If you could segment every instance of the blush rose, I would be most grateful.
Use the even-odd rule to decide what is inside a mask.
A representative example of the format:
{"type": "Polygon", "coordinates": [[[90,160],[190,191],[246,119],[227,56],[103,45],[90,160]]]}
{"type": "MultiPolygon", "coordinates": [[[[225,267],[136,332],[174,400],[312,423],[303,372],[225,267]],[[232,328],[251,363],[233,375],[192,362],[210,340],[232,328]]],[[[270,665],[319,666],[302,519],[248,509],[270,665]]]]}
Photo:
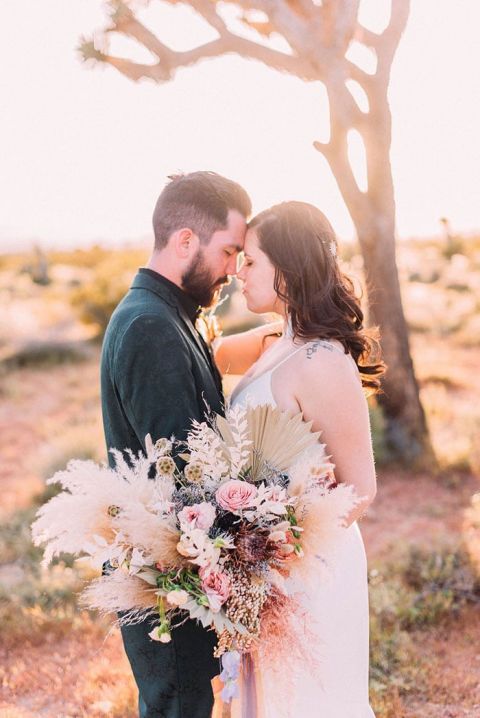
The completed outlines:
{"type": "Polygon", "coordinates": [[[224,604],[230,595],[230,589],[231,585],[229,577],[225,574],[221,572],[207,570],[202,568],[199,572],[199,574],[202,579],[202,589],[207,596],[211,610],[215,613],[220,611],[222,604],[224,604]]]}
{"type": "Polygon", "coordinates": [[[248,507],[254,506],[258,491],[255,486],[245,481],[232,479],[222,484],[217,490],[215,495],[218,503],[221,507],[233,513],[236,513],[248,507]]]}

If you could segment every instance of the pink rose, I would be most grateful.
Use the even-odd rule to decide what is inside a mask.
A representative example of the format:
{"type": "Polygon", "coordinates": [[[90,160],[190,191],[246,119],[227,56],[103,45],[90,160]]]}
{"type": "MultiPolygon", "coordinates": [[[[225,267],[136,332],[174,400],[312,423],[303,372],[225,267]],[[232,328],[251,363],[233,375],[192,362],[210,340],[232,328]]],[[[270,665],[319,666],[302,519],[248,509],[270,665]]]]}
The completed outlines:
{"type": "Polygon", "coordinates": [[[221,507],[233,513],[237,513],[240,510],[249,507],[254,506],[257,495],[257,488],[252,484],[245,481],[232,479],[225,482],[218,488],[215,495],[218,503],[221,507]]]}
{"type": "Polygon", "coordinates": [[[207,596],[211,610],[215,613],[219,612],[223,603],[227,600],[230,595],[230,579],[226,574],[201,568],[199,574],[202,579],[202,589],[207,596]]]}
{"type": "Polygon", "coordinates": [[[177,514],[183,531],[187,532],[193,529],[200,529],[206,531],[213,525],[215,519],[216,513],[215,507],[206,501],[201,503],[185,507],[177,514]]]}

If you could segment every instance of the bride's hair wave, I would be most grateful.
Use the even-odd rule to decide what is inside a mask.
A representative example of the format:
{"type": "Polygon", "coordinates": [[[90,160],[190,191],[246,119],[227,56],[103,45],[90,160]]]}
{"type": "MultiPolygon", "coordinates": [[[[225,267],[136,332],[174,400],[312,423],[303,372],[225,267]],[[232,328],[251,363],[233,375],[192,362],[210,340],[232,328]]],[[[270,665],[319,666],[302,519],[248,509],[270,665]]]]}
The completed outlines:
{"type": "Polygon", "coordinates": [[[337,242],[333,228],[323,213],[312,205],[297,200],[278,204],[256,215],[248,224],[258,235],[260,249],[265,253],[275,268],[274,288],[278,296],[286,303],[294,336],[305,340],[322,339],[335,339],[341,342],[346,353],[351,354],[359,370],[363,387],[374,392],[380,388],[380,378],[386,368],[381,356],[378,328],[365,329],[363,325],[364,316],[351,279],[341,271],[336,258],[337,242]]]}

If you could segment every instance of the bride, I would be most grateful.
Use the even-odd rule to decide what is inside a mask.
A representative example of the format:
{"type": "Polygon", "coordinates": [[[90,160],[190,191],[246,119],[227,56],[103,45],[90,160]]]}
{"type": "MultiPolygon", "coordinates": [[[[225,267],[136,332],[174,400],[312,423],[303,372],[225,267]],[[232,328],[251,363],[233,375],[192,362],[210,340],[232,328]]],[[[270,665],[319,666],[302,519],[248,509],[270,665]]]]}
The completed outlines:
{"type": "Polygon", "coordinates": [[[259,314],[275,312],[283,317],[283,329],[276,334],[272,324],[217,340],[215,351],[217,364],[223,373],[244,374],[231,397],[231,403],[270,404],[295,413],[302,412],[305,420],[313,420],[313,430],[319,431],[334,464],[336,481],[353,485],[362,500],[346,518],[343,542],[335,551],[332,579],[309,590],[302,589],[301,602],[310,619],[320,668],[308,673],[297,671],[295,665],[284,666],[294,687],[290,692],[287,708],[279,690],[278,675],[270,675],[257,661],[251,676],[243,674],[241,696],[233,701],[232,714],[243,718],[375,718],[368,699],[369,634],[367,566],[363,540],[357,523],[376,496],[376,480],[365,392],[377,391],[384,364],[375,356],[374,343],[362,327],[363,315],[349,279],[340,270],[336,257],[336,239],[332,228],[325,216],[314,206],[300,202],[285,202],[262,212],[250,222],[244,249],[244,262],[238,274],[249,310],[259,314]],[[248,695],[254,692],[253,709],[248,695]]]}

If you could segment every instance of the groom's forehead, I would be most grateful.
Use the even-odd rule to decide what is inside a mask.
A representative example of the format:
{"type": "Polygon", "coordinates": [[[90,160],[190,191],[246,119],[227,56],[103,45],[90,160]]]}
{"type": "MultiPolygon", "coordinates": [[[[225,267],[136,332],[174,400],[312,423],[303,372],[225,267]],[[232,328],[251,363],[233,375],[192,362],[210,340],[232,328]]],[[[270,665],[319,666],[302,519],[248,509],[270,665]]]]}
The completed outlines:
{"type": "Polygon", "coordinates": [[[226,227],[215,232],[214,235],[217,240],[221,245],[233,247],[239,252],[243,249],[244,242],[247,229],[247,224],[245,218],[238,212],[232,209],[229,213],[226,227]]]}

